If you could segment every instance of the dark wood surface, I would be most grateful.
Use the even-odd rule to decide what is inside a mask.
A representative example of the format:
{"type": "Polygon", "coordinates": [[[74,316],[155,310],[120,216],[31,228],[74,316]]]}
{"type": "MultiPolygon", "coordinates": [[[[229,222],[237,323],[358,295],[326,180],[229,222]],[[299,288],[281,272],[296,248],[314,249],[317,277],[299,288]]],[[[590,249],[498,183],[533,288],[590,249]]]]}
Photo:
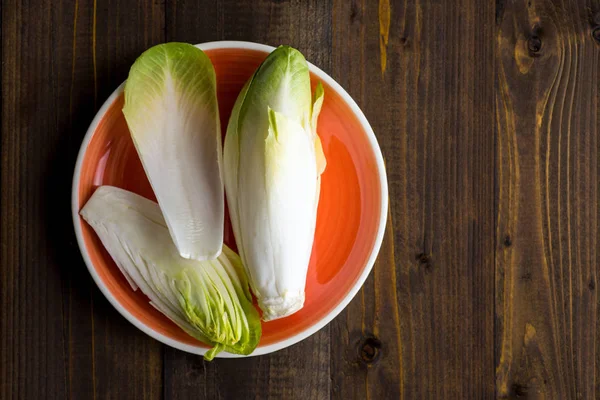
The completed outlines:
{"type": "Polygon", "coordinates": [[[600,251],[600,0],[463,0],[203,1],[181,0],[1,0],[1,68],[0,399],[214,399],[365,399],[600,398],[600,334],[598,298],[600,251]],[[76,154],[89,122],[106,97],[125,79],[129,66],[144,49],[164,41],[204,42],[224,39],[293,45],[336,80],[356,99],[374,128],[386,160],[391,195],[386,236],[375,268],[357,297],[333,322],[305,341],[269,356],[209,362],[165,346],[138,331],[114,310],[92,282],[79,254],[70,220],[70,185],[76,154]]]}

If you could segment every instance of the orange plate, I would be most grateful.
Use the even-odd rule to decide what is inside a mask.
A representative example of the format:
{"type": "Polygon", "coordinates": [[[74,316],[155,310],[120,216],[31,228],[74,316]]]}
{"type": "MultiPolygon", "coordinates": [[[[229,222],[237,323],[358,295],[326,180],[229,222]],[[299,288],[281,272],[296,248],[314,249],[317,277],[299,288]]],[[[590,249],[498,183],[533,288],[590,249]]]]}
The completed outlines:
{"type": "MultiPolygon", "coordinates": [[[[382,209],[380,175],[376,157],[366,132],[348,104],[332,87],[324,83],[325,97],[318,128],[327,160],[327,167],[323,175],[315,238],[306,284],[306,301],[303,309],[289,317],[263,324],[263,335],[259,346],[265,346],[286,340],[310,328],[324,318],[347,296],[367,265],[378,236],[382,209]]],[[[122,93],[112,104],[99,123],[84,154],[78,183],[79,207],[83,206],[99,185],[112,185],[129,190],[151,199],[156,200],[134,147],[122,112],[123,98],[122,93]]],[[[108,290],[121,305],[143,324],[171,339],[197,347],[202,344],[189,336],[150,305],[148,299],[139,291],[132,290],[91,228],[80,218],[84,246],[98,275],[108,290]]],[[[218,94],[222,131],[224,136],[232,107],[243,85],[268,54],[263,51],[233,48],[206,50],[215,67],[218,85],[218,94]]],[[[225,234],[225,243],[236,248],[227,215],[225,234]]],[[[316,76],[311,72],[313,89],[318,81],[316,76]]]]}

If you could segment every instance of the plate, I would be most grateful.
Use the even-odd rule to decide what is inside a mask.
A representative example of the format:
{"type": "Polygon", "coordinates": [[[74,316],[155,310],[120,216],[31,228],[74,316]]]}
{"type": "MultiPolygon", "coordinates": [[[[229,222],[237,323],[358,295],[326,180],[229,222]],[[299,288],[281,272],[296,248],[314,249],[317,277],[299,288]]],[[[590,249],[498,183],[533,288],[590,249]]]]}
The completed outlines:
{"type": "MultiPolygon", "coordinates": [[[[320,80],[324,84],[325,98],[318,125],[318,130],[328,165],[322,176],[321,190],[314,244],[307,276],[305,305],[300,311],[286,318],[263,323],[263,336],[253,355],[266,354],[290,346],[318,331],[342,311],[356,294],[372,269],[383,238],[387,213],[387,183],[383,159],[373,131],[362,112],[345,90],[323,71],[309,63],[313,89],[320,80]]],[[[148,298],[139,291],[133,291],[91,228],[79,217],[79,211],[99,185],[113,185],[156,200],[134,147],[122,112],[124,83],[105,102],[90,125],[81,147],[75,169],[72,192],[72,208],[75,231],[83,258],[96,284],[111,303],[124,317],[148,335],[175,348],[200,355],[205,353],[207,346],[189,336],[149,304],[148,298]]],[[[224,135],[232,107],[242,87],[260,64],[274,48],[256,43],[224,41],[196,45],[209,56],[216,70],[221,127],[224,135]]],[[[229,220],[226,215],[224,241],[235,249],[235,244],[229,220]]],[[[242,357],[221,352],[217,357],[242,357]]]]}

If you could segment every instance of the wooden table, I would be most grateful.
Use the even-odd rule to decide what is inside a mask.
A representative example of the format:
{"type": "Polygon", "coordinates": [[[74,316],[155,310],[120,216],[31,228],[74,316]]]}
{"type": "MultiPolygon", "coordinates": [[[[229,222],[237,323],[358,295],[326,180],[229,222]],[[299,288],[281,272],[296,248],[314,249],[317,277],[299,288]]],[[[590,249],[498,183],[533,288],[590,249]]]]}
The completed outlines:
{"type": "Polygon", "coordinates": [[[600,0],[395,1],[347,0],[321,1],[61,0],[2,0],[2,109],[1,114],[0,399],[134,399],[243,398],[308,399],[449,399],[514,398],[594,399],[600,396],[600,331],[599,327],[600,201],[600,0]],[[334,78],[356,99],[374,128],[387,162],[390,196],[387,232],[379,258],[366,284],[346,310],[321,331],[297,345],[266,357],[208,362],[165,346],[138,331],[114,310],[92,282],[77,248],[70,218],[70,189],[75,156],[87,127],[104,99],[124,80],[134,59],[146,48],[164,41],[204,42],[226,39],[293,45],[334,78]]]}

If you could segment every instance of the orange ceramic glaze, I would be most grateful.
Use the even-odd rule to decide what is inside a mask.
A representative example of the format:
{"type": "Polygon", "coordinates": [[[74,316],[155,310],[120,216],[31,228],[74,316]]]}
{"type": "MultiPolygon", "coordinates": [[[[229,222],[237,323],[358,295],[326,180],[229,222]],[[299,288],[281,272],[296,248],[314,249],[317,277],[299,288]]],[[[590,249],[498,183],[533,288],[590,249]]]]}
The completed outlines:
{"type": "MultiPolygon", "coordinates": [[[[323,174],[314,245],[306,283],[306,301],[303,309],[289,317],[263,324],[263,333],[260,346],[272,344],[292,337],[312,326],[333,310],[350,291],[365,268],[374,246],[381,217],[381,195],[380,178],[376,158],[363,127],[346,102],[332,88],[325,84],[325,98],[319,121],[318,128],[327,162],[327,168],[323,174]]],[[[126,189],[156,200],[132,142],[122,111],[123,99],[122,94],[110,107],[98,125],[84,155],[78,187],[79,207],[83,206],[99,185],[111,185],[126,189]]],[[[134,293],[91,228],[80,218],[84,244],[94,268],[105,286],[119,303],[143,324],[172,339],[192,345],[200,345],[150,305],[147,298],[139,291],[134,293]]],[[[218,94],[222,131],[224,135],[232,107],[243,85],[268,54],[262,51],[230,48],[206,51],[214,65],[217,74],[218,94]]],[[[235,248],[232,231],[227,217],[224,242],[235,248]]],[[[312,75],[313,87],[318,82],[312,75]]]]}

